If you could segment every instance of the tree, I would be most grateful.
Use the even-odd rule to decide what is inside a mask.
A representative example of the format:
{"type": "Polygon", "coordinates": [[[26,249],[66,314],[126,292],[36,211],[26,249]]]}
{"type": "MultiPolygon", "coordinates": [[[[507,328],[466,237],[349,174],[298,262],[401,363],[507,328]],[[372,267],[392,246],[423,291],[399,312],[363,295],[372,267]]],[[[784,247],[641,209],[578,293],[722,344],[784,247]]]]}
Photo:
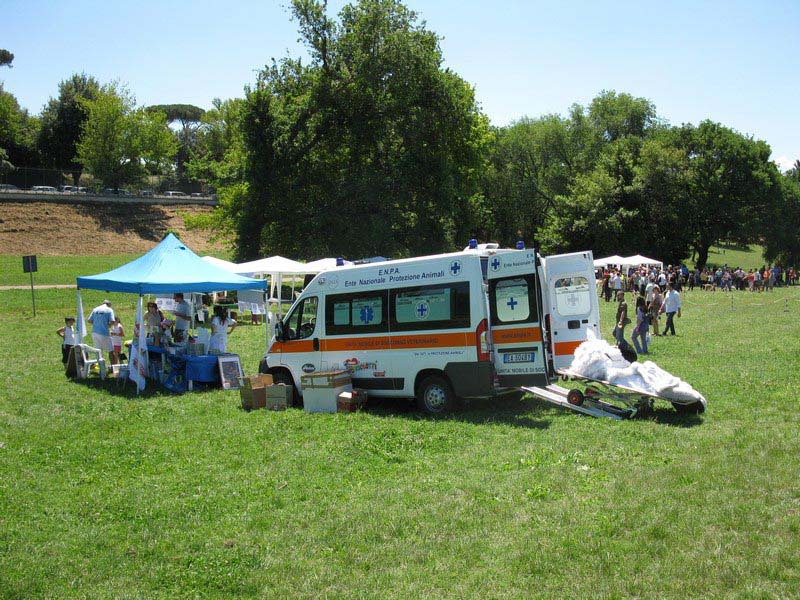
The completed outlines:
{"type": "Polygon", "coordinates": [[[800,210],[800,181],[791,170],[780,178],[780,202],[775,204],[763,228],[764,257],[767,261],[775,262],[784,266],[800,266],[800,210]]]}
{"type": "Polygon", "coordinates": [[[21,108],[15,97],[4,89],[0,82],[0,166],[5,172],[20,166],[38,166],[39,158],[34,142],[39,128],[39,120],[29,115],[27,110],[21,108]]]}
{"type": "Polygon", "coordinates": [[[751,242],[760,241],[765,221],[780,200],[779,174],[776,166],[770,159],[771,149],[765,142],[752,139],[710,120],[706,120],[696,127],[686,125],[674,131],[674,141],[683,151],[688,160],[688,202],[685,209],[685,223],[692,235],[692,243],[697,256],[696,267],[703,268],[707,262],[709,247],[721,240],[751,242]]]}
{"type": "Polygon", "coordinates": [[[176,152],[177,145],[167,126],[165,114],[158,112],[151,112],[136,107],[134,98],[123,88],[115,84],[102,86],[94,100],[81,100],[88,116],[77,146],[79,159],[105,185],[116,189],[121,185],[139,182],[145,174],[164,170],[176,152]]]}
{"type": "Polygon", "coordinates": [[[85,101],[91,101],[96,98],[100,88],[99,84],[95,78],[82,73],[61,82],[58,88],[58,98],[50,98],[41,115],[42,124],[38,140],[38,146],[44,163],[50,167],[70,170],[74,184],[78,185],[84,166],[77,158],[77,144],[87,117],[85,101]]]}
{"type": "Polygon", "coordinates": [[[10,68],[13,66],[12,63],[14,59],[14,54],[9,51],[5,49],[0,49],[0,67],[5,66],[10,68]]]}
{"type": "Polygon", "coordinates": [[[267,252],[314,255],[387,253],[398,254],[449,249],[466,236],[489,135],[488,122],[479,110],[471,86],[443,66],[438,37],[416,21],[418,16],[396,0],[362,0],[341,9],[338,23],[327,16],[324,4],[310,0],[295,0],[291,8],[311,57],[309,64],[287,57],[259,73],[256,84],[248,90],[241,110],[242,169],[245,185],[237,187],[226,207],[236,225],[239,258],[249,258],[267,252]]]}
{"type": "Polygon", "coordinates": [[[168,124],[180,123],[180,128],[175,134],[179,147],[176,159],[176,177],[183,182],[187,179],[186,172],[186,163],[190,160],[197,143],[197,135],[205,112],[202,108],[188,104],[170,104],[168,105],[156,105],[148,107],[147,111],[164,113],[168,124]]]}

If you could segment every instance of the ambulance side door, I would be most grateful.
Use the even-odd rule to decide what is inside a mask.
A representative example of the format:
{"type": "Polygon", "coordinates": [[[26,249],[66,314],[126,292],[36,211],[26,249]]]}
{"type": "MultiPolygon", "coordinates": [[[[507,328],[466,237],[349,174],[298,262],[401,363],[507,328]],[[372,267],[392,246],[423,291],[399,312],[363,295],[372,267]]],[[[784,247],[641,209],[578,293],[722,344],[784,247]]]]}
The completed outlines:
{"type": "Polygon", "coordinates": [[[492,342],[495,371],[501,387],[515,387],[547,384],[546,363],[542,335],[538,283],[536,272],[536,255],[534,250],[520,250],[495,254],[488,258],[487,276],[490,319],[490,335],[492,342]]]}
{"type": "Polygon", "coordinates": [[[600,337],[599,320],[599,308],[594,271],[592,251],[550,256],[544,259],[544,269],[549,311],[551,352],[553,357],[553,366],[556,371],[567,369],[572,362],[575,349],[588,338],[587,331],[592,330],[596,337],[600,337]]]}
{"type": "Polygon", "coordinates": [[[295,379],[296,383],[300,389],[300,378],[303,373],[310,373],[320,369],[320,336],[322,320],[320,318],[320,297],[315,295],[310,295],[298,300],[283,320],[283,335],[282,340],[272,345],[271,353],[280,353],[280,364],[288,367],[295,379]]]}

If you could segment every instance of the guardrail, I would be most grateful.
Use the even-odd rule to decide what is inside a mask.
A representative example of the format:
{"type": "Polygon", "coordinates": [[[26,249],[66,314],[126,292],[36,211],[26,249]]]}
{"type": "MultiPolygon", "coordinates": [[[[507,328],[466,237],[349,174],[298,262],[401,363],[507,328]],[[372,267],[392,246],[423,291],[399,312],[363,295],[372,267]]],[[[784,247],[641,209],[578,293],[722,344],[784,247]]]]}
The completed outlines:
{"type": "Polygon", "coordinates": [[[208,196],[199,197],[154,195],[150,196],[118,195],[105,195],[98,193],[50,192],[27,190],[0,190],[0,202],[49,202],[69,204],[93,203],[132,204],[191,205],[202,205],[215,206],[219,203],[215,198],[208,196]]]}

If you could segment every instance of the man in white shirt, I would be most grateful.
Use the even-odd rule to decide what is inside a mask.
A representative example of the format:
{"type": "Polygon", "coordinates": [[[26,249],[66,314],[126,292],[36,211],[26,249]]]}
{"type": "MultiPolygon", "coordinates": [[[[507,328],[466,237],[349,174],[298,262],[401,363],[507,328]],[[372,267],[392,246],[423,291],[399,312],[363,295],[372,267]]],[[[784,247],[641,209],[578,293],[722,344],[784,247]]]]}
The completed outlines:
{"type": "Polygon", "coordinates": [[[666,322],[662,335],[666,336],[668,330],[671,331],[671,335],[675,336],[675,329],[673,320],[676,313],[679,318],[681,315],[681,309],[680,294],[674,289],[673,284],[669,284],[669,288],[664,300],[664,311],[667,315],[666,322]]]}
{"type": "Polygon", "coordinates": [[[94,308],[88,318],[88,322],[92,324],[92,338],[94,347],[109,353],[109,359],[112,364],[116,364],[113,344],[110,335],[110,327],[115,318],[110,299],[105,299],[102,304],[94,308]]]}
{"type": "Polygon", "coordinates": [[[183,293],[175,293],[173,297],[175,304],[173,312],[175,319],[174,329],[176,342],[183,342],[187,340],[187,333],[190,327],[191,321],[191,308],[188,302],[184,300],[183,293]]]}

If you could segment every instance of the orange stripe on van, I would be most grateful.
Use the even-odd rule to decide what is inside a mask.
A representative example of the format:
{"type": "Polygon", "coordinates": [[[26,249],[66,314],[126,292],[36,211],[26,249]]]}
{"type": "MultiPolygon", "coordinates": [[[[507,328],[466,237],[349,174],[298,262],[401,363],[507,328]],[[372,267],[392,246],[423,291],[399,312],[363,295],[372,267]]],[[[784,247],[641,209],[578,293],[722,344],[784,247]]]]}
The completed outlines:
{"type": "Polygon", "coordinates": [[[568,355],[572,355],[577,348],[581,344],[586,340],[578,340],[580,341],[562,342],[557,342],[555,345],[555,355],[559,356],[568,355]]]}
{"type": "Polygon", "coordinates": [[[429,334],[400,335],[392,336],[333,338],[321,341],[321,347],[323,351],[353,351],[376,350],[452,347],[462,347],[474,345],[474,341],[470,342],[470,333],[433,333],[429,334]]]}
{"type": "MultiPolygon", "coordinates": [[[[449,347],[466,347],[475,345],[474,333],[468,332],[461,333],[440,333],[365,337],[360,336],[326,339],[320,339],[320,351],[363,351],[372,350],[376,351],[398,349],[434,348],[449,347]]],[[[298,340],[287,342],[275,342],[271,350],[272,353],[286,353],[313,352],[313,340],[298,340]]]]}
{"type": "Polygon", "coordinates": [[[524,327],[512,329],[503,329],[493,328],[492,335],[493,340],[496,345],[511,343],[534,342],[538,342],[542,340],[542,333],[540,327],[524,327]]]}
{"type": "Polygon", "coordinates": [[[309,352],[314,351],[312,340],[295,340],[297,341],[285,342],[280,342],[276,341],[270,349],[270,353],[286,353],[309,352]]]}

